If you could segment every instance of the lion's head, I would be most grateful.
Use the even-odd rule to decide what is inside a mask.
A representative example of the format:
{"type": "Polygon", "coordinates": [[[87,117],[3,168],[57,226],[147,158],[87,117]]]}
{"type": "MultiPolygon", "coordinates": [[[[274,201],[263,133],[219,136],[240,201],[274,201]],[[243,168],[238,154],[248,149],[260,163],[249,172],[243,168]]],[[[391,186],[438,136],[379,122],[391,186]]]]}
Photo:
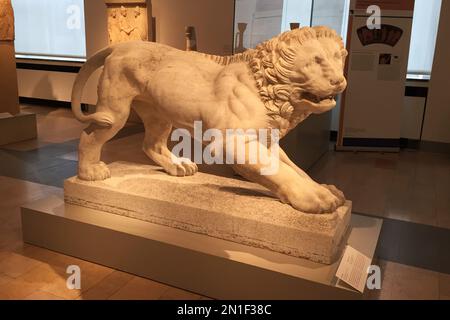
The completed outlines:
{"type": "Polygon", "coordinates": [[[277,37],[259,45],[253,53],[250,64],[255,76],[261,96],[271,118],[277,122],[285,122],[281,127],[288,130],[295,126],[311,114],[316,114],[328,111],[336,106],[335,96],[341,93],[345,90],[347,83],[343,73],[344,66],[347,55],[342,39],[335,31],[327,27],[306,27],[283,33],[277,37]]]}

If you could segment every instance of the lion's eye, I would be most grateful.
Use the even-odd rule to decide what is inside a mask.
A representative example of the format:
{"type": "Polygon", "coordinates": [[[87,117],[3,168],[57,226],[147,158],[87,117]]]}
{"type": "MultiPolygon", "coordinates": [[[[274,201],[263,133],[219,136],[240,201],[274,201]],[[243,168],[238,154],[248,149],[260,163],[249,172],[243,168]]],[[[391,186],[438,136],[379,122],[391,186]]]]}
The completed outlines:
{"type": "Polygon", "coordinates": [[[319,56],[316,56],[315,58],[315,62],[318,64],[320,64],[324,61],[323,57],[319,56]]]}

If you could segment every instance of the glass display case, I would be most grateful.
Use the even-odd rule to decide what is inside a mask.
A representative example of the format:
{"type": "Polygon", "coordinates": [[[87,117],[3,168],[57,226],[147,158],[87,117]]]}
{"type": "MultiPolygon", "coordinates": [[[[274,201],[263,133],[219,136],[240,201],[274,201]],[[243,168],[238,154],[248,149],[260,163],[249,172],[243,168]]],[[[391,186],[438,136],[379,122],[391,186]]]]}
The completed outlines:
{"type": "Polygon", "coordinates": [[[288,30],[292,27],[322,25],[328,26],[336,30],[345,38],[347,31],[349,6],[351,0],[241,0],[236,0],[235,21],[235,30],[234,53],[241,52],[247,48],[254,48],[260,43],[288,30]]]}

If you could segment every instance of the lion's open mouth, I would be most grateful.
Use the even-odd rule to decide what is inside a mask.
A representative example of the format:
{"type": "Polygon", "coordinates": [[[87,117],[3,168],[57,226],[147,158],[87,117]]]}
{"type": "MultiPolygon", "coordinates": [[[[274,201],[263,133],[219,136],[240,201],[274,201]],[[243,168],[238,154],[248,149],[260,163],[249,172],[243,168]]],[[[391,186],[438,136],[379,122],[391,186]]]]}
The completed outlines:
{"type": "Polygon", "coordinates": [[[331,95],[326,97],[320,97],[310,93],[307,93],[307,92],[302,94],[302,99],[303,99],[307,100],[316,104],[319,104],[323,102],[330,102],[335,100],[335,96],[331,95]]]}
{"type": "Polygon", "coordinates": [[[313,113],[318,114],[332,110],[336,105],[335,95],[323,96],[323,97],[306,92],[302,92],[300,96],[299,102],[304,102],[304,107],[309,111],[313,113]]]}

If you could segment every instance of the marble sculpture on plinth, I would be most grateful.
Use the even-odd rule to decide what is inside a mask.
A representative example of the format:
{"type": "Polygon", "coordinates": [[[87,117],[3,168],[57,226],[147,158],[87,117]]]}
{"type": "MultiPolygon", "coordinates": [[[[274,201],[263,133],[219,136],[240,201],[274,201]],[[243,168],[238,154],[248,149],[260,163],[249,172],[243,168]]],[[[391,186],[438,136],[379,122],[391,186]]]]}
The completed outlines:
{"type": "MultiPolygon", "coordinates": [[[[202,121],[204,129],[278,129],[282,137],[311,115],[329,111],[336,106],[335,96],[344,91],[347,84],[343,72],[347,54],[342,39],[329,27],[306,27],[286,32],[249,50],[233,56],[217,56],[178,50],[162,44],[146,42],[128,42],[111,46],[97,53],[82,67],[74,85],[72,97],[72,109],[77,119],[91,124],[82,134],[79,147],[79,164],[78,179],[93,181],[109,179],[111,175],[108,166],[100,160],[102,147],[109,140],[126,124],[133,100],[141,101],[134,107],[144,123],[146,131],[143,151],[171,176],[192,176],[198,171],[197,165],[189,159],[176,162],[166,144],[172,128],[183,128],[192,133],[195,121],[202,121]],[[96,112],[88,115],[81,111],[81,100],[83,88],[91,74],[104,65],[98,89],[98,102],[96,112]]],[[[283,202],[304,213],[319,214],[332,213],[345,204],[345,196],[336,187],[317,183],[291,161],[281,149],[279,154],[280,164],[277,173],[272,175],[260,175],[261,164],[237,164],[232,167],[242,176],[267,188],[283,202]]]]}

